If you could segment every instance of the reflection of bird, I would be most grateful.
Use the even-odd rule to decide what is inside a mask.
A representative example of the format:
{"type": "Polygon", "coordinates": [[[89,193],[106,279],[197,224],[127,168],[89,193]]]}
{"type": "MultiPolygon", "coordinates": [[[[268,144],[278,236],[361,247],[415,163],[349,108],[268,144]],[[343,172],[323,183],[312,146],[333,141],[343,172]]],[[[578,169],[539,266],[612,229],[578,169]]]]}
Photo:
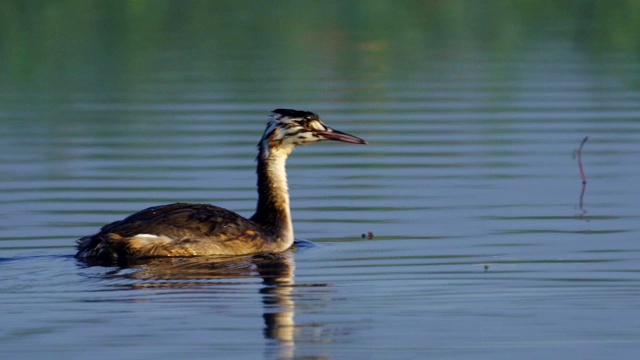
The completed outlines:
{"type": "Polygon", "coordinates": [[[292,245],[294,237],[290,213],[285,163],[288,156],[296,146],[306,145],[325,140],[331,140],[357,144],[366,144],[365,140],[327,127],[315,113],[286,109],[273,110],[272,116],[258,145],[259,153],[257,158],[258,194],[257,210],[251,218],[247,219],[233,212],[213,205],[178,203],[148,208],[119,221],[104,226],[99,233],[79,239],[76,258],[93,261],[109,261],[159,256],[233,255],[282,252],[292,245]]]}
{"type": "MultiPolygon", "coordinates": [[[[125,271],[120,269],[106,273],[109,279],[120,278],[137,280],[124,285],[118,281],[117,287],[134,290],[155,289],[186,289],[207,287],[207,294],[228,293],[230,284],[239,285],[233,280],[242,279],[262,279],[262,286],[260,292],[264,306],[263,316],[265,325],[263,335],[268,339],[277,341],[277,347],[268,346],[267,352],[274,355],[267,358],[295,359],[295,343],[300,332],[295,323],[295,305],[294,292],[298,289],[295,285],[295,264],[292,249],[278,253],[250,255],[246,256],[188,257],[177,258],[165,257],[147,258],[129,262],[125,271]]],[[[302,284],[305,289],[328,285],[324,283],[302,284]]],[[[305,329],[311,326],[317,329],[323,325],[304,325],[305,329]]],[[[191,297],[186,300],[192,301],[191,297]]]]}

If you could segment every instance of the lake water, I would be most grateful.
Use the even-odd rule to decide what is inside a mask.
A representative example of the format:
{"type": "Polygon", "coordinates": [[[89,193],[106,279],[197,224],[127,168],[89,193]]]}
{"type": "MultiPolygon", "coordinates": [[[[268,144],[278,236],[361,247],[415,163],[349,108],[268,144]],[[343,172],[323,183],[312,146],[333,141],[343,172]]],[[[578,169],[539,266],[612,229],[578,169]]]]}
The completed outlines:
{"type": "Polygon", "coordinates": [[[476,4],[461,2],[268,2],[72,1],[65,3],[4,4],[0,76],[0,358],[95,359],[253,358],[384,359],[541,359],[636,359],[640,351],[640,260],[638,205],[640,201],[640,66],[635,39],[624,35],[640,31],[621,16],[634,10],[578,1],[476,4]],[[284,107],[318,112],[328,125],[367,139],[369,146],[324,143],[296,150],[287,164],[297,247],[281,255],[224,259],[160,259],[129,268],[89,267],[73,259],[75,240],[145,207],[174,202],[209,202],[250,216],[255,207],[255,146],[273,109],[284,107]],[[588,183],[583,190],[576,151],[587,135],[580,157],[588,183]]]}

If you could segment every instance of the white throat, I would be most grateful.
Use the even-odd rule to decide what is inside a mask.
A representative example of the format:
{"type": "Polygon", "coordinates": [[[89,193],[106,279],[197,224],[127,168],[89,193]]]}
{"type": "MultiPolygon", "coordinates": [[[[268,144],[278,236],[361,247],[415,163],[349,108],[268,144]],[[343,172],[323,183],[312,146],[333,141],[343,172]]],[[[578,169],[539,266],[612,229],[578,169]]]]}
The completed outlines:
{"type": "Polygon", "coordinates": [[[282,246],[282,251],[292,245],[294,240],[294,235],[291,217],[286,168],[286,161],[291,149],[277,148],[270,148],[268,152],[260,151],[258,158],[258,190],[259,196],[257,210],[251,220],[255,221],[272,230],[278,239],[278,246],[282,246]]]}

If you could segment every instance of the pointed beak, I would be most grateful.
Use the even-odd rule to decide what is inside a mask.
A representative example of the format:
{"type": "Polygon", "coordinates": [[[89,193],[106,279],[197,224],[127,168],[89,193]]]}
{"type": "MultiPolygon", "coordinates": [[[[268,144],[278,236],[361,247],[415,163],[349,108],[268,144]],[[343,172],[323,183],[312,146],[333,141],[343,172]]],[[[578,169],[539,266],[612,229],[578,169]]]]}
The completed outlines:
{"type": "Polygon", "coordinates": [[[326,140],[338,141],[347,143],[358,144],[369,144],[365,140],[355,136],[336,130],[327,127],[327,131],[320,131],[316,133],[321,136],[326,140]]]}

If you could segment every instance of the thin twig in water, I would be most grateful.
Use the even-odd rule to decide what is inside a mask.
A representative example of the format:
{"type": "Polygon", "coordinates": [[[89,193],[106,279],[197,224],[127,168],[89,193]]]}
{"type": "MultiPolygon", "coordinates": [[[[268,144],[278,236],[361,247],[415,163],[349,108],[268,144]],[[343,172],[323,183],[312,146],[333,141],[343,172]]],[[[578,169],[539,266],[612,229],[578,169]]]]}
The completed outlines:
{"type": "Polygon", "coordinates": [[[576,153],[576,157],[577,156],[580,173],[582,180],[583,184],[586,184],[587,180],[583,169],[582,160],[582,149],[584,145],[588,140],[588,136],[586,136],[582,141],[576,153]]]}
{"type": "Polygon", "coordinates": [[[587,180],[583,169],[582,160],[582,149],[584,145],[588,140],[588,135],[582,141],[580,145],[575,154],[577,158],[580,174],[582,181],[582,188],[579,201],[579,208],[581,211],[580,217],[587,213],[584,209],[584,196],[586,189],[587,180]]]}

